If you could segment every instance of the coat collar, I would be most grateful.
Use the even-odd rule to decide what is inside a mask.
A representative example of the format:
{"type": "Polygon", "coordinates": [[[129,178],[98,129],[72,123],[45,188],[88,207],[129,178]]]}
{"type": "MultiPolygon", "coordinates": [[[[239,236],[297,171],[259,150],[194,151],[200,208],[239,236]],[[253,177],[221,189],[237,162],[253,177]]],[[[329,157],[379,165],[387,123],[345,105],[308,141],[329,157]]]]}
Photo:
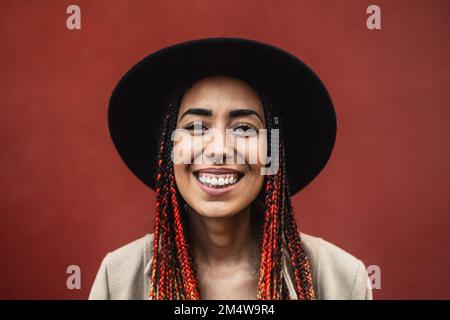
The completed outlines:
{"type": "MultiPolygon", "coordinates": [[[[285,240],[283,236],[283,242],[282,240],[283,248],[282,275],[285,280],[290,296],[290,300],[299,300],[295,290],[293,273],[289,262],[289,258],[287,245],[285,240]]],[[[153,254],[153,234],[149,235],[149,239],[147,247],[144,253],[146,263],[144,271],[146,278],[145,284],[146,282],[145,290],[147,299],[149,299],[149,294],[151,278],[151,270],[153,254]]]]}

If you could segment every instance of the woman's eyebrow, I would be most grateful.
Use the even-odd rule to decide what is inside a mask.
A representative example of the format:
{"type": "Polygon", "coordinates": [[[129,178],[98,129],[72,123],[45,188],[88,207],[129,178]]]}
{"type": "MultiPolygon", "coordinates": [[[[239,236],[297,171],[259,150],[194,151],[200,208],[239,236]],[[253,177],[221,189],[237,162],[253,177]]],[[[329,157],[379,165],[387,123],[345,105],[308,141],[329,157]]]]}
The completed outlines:
{"type": "MultiPolygon", "coordinates": [[[[234,109],[236,110],[231,110],[229,113],[229,117],[232,118],[249,115],[255,115],[260,119],[262,123],[264,123],[263,119],[261,117],[255,110],[249,109],[234,109]]],[[[213,113],[211,109],[199,108],[190,108],[184,112],[180,118],[180,120],[185,116],[189,114],[198,115],[208,116],[212,116],[213,113]]]]}
{"type": "Polygon", "coordinates": [[[262,123],[264,123],[263,119],[261,117],[255,110],[249,109],[236,109],[229,112],[229,117],[236,117],[250,115],[255,115],[260,119],[262,123]]]}
{"type": "Polygon", "coordinates": [[[212,110],[208,109],[200,108],[191,108],[189,109],[183,113],[179,120],[180,120],[185,116],[189,114],[198,115],[208,116],[212,116],[212,110]]]}

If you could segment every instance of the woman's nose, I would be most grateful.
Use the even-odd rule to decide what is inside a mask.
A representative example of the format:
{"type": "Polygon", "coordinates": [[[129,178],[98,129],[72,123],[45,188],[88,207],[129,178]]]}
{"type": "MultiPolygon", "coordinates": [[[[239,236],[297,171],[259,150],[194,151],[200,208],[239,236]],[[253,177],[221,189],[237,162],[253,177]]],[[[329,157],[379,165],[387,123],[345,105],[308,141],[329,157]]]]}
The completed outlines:
{"type": "Polygon", "coordinates": [[[215,129],[215,133],[211,136],[209,141],[205,149],[206,155],[210,159],[215,163],[219,162],[220,163],[232,163],[234,154],[233,144],[230,140],[225,133],[215,129]]]}

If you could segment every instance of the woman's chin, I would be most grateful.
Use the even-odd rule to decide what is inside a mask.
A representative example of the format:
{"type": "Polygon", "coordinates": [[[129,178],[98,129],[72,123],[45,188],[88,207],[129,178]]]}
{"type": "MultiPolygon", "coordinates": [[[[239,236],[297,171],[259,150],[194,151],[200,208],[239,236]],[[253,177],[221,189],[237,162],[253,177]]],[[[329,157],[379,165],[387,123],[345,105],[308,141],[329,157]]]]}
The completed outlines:
{"type": "MultiPolygon", "coordinates": [[[[237,210],[231,210],[231,208],[229,204],[225,203],[213,203],[215,204],[208,203],[204,203],[206,204],[202,204],[195,206],[198,208],[193,208],[198,214],[199,215],[206,218],[221,218],[230,217],[234,215],[239,211],[237,210]]],[[[209,202],[211,201],[206,201],[209,202]]]]}

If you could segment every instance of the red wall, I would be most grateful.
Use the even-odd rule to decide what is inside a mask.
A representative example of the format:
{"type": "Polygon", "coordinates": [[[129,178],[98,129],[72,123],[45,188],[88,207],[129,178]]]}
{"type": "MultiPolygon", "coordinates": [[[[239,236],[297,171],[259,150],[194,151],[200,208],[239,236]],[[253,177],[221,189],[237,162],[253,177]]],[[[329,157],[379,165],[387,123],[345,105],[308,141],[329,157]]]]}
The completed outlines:
{"type": "Polygon", "coordinates": [[[450,235],[449,166],[450,161],[449,82],[448,1],[268,1],[263,0],[131,1],[2,1],[0,5],[1,70],[0,75],[0,298],[86,299],[103,254],[152,231],[154,194],[130,174],[119,158],[109,138],[106,120],[107,101],[114,86],[122,74],[143,56],[163,46],[190,39],[211,36],[239,36],[272,43],[296,54],[316,70],[329,89],[337,109],[338,133],[335,151],[325,171],[308,187],[293,199],[302,231],[325,238],[360,258],[368,265],[380,265],[382,273],[382,288],[374,292],[376,298],[450,298],[450,235]],[[81,7],[82,30],[69,31],[66,27],[66,6],[76,3],[81,7]],[[82,271],[82,290],[66,289],[66,266],[78,264],[82,271]],[[366,7],[377,3],[381,8],[382,30],[366,29],[366,7]]]}

